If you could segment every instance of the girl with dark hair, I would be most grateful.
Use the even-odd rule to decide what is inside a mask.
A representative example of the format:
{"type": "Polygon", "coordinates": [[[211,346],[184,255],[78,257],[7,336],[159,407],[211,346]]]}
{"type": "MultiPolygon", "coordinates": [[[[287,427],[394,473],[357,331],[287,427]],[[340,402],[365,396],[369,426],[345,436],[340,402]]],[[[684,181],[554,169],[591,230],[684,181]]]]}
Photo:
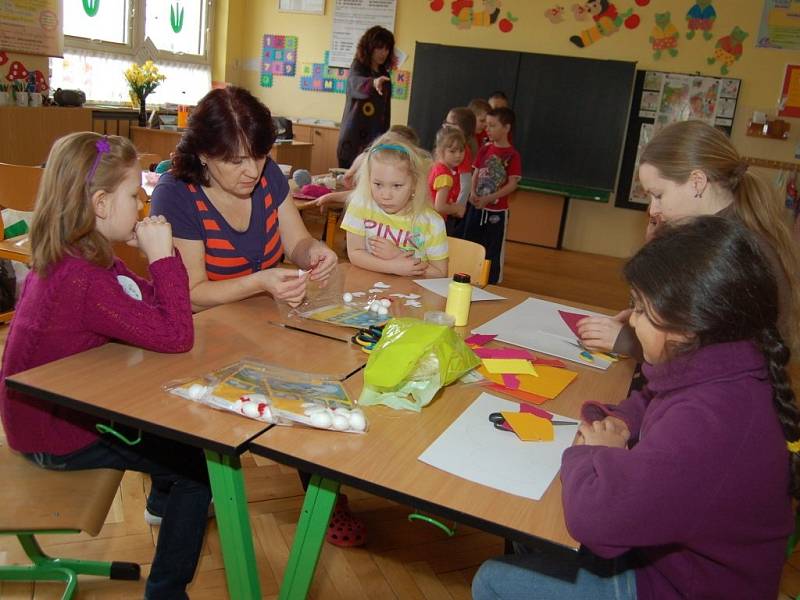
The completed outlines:
{"type": "Polygon", "coordinates": [[[162,175],[152,195],[151,214],[165,216],[172,226],[175,244],[188,271],[193,309],[200,310],[266,292],[276,299],[294,303],[302,302],[308,280],[325,281],[337,264],[337,256],[328,247],[310,236],[291,198],[286,178],[268,154],[275,138],[271,115],[267,107],[244,88],[229,87],[210,91],[194,110],[173,158],[171,171],[162,175]],[[298,276],[297,269],[274,269],[284,257],[309,273],[298,276]]]}
{"type": "Polygon", "coordinates": [[[630,322],[644,351],[647,386],[615,407],[592,402],[584,404],[576,445],[563,452],[561,473],[565,519],[570,534],[590,551],[561,562],[545,554],[521,554],[484,563],[472,584],[475,599],[517,598],[522,591],[537,599],[574,598],[659,599],[698,598],[752,599],[777,597],[787,539],[793,528],[792,499],[800,497],[800,417],[785,368],[791,355],[778,330],[778,294],[776,281],[755,235],[736,221],[704,215],[680,226],[666,226],[630,260],[623,272],[632,289],[633,307],[630,322]]]}
{"type": "Polygon", "coordinates": [[[395,40],[391,31],[379,26],[373,26],[364,33],[359,41],[347,82],[346,98],[337,148],[337,156],[340,168],[349,168],[354,160],[376,138],[389,130],[392,87],[389,73],[393,65],[395,40]]]}
{"type": "MultiPolygon", "coordinates": [[[[800,286],[796,285],[800,267],[790,232],[783,219],[781,202],[768,182],[750,170],[727,136],[719,130],[705,123],[696,120],[675,123],[663,128],[642,151],[638,175],[643,187],[651,197],[649,231],[655,230],[659,224],[686,217],[713,214],[742,223],[757,235],[761,248],[777,281],[779,297],[779,327],[786,342],[794,349],[798,343],[797,324],[800,319],[800,286]]],[[[641,350],[630,327],[626,326],[629,311],[623,311],[614,317],[590,317],[579,322],[578,329],[583,344],[591,350],[613,351],[641,358],[641,350]]]]}

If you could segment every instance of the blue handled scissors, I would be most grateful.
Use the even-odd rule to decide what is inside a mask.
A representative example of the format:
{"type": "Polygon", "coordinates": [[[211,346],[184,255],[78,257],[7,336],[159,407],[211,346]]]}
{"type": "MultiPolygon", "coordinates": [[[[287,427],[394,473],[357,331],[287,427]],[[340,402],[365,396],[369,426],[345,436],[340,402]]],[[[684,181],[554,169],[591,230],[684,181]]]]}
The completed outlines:
{"type": "Polygon", "coordinates": [[[361,329],[351,338],[351,342],[360,346],[363,352],[367,353],[371,353],[377,343],[380,339],[383,331],[383,326],[372,325],[371,327],[361,329]]]}

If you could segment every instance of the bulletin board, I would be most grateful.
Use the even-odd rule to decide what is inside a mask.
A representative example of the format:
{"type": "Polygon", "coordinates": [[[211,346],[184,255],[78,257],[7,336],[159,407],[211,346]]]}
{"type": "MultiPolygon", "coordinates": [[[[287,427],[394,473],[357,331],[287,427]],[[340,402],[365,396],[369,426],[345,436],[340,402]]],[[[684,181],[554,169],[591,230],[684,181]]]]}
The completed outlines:
{"type": "Polygon", "coordinates": [[[673,122],[689,120],[701,120],[720,129],[730,136],[741,86],[741,79],[714,77],[658,71],[637,71],[617,192],[615,206],[643,211],[647,210],[649,200],[638,180],[637,170],[639,157],[643,148],[661,128],[673,122]]]}
{"type": "Polygon", "coordinates": [[[0,50],[36,55],[58,57],[63,56],[64,45],[63,32],[63,9],[61,0],[16,0],[12,2],[0,2],[0,50]]]}

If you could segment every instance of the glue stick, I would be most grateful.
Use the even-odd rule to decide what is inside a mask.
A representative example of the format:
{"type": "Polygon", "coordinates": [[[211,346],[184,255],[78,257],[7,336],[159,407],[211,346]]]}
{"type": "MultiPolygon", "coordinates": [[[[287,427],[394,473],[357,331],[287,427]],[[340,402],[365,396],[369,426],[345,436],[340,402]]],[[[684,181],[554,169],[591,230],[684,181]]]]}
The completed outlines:
{"type": "Polygon", "coordinates": [[[455,273],[448,287],[448,293],[445,312],[450,315],[455,319],[455,326],[459,327],[467,325],[472,295],[472,287],[470,283],[470,275],[463,273],[455,273]]]}

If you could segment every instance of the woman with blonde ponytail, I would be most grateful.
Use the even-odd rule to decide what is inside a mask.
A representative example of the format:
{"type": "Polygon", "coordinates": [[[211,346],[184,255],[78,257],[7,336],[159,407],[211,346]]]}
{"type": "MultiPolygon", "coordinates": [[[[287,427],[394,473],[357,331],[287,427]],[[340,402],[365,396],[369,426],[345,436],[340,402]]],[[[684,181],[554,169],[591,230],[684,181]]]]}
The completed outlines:
{"type": "MultiPolygon", "coordinates": [[[[687,121],[672,124],[662,129],[644,149],[640,158],[639,177],[643,187],[651,197],[650,216],[654,223],[664,223],[687,217],[712,214],[738,221],[754,232],[771,267],[778,285],[780,333],[790,346],[796,348],[798,343],[797,325],[800,321],[800,292],[797,281],[800,265],[790,232],[783,218],[781,203],[776,192],[767,181],[750,170],[729,139],[719,130],[700,121],[687,121]]],[[[641,358],[641,350],[631,329],[626,324],[630,312],[626,310],[611,318],[588,318],[581,321],[578,327],[582,341],[588,348],[606,351],[611,350],[641,358]]]]}

